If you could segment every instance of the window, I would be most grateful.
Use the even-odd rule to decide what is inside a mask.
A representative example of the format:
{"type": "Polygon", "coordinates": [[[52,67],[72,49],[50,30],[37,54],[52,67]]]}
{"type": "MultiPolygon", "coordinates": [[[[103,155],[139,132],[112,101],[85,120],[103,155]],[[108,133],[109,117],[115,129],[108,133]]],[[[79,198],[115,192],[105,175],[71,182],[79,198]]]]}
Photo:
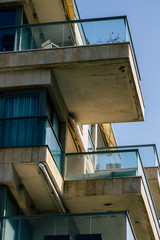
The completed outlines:
{"type": "Polygon", "coordinates": [[[38,119],[36,118],[30,118],[28,117],[38,116],[39,114],[39,92],[35,92],[29,93],[25,92],[23,93],[6,93],[0,97],[1,109],[2,109],[0,113],[1,119],[0,123],[1,129],[0,131],[1,135],[1,139],[0,144],[2,147],[13,146],[21,146],[41,144],[43,142],[38,142],[39,128],[38,119]]]}
{"type": "MultiPolygon", "coordinates": [[[[5,220],[1,220],[1,229],[3,229],[3,231],[0,231],[0,239],[7,239],[11,240],[20,239],[26,240],[31,239],[31,235],[32,231],[30,224],[25,220],[21,221],[21,223],[18,221],[14,219],[3,219],[5,220]]],[[[8,217],[14,216],[23,215],[23,214],[20,208],[17,204],[15,200],[9,190],[6,186],[0,186],[0,203],[1,217],[8,217]]]]}
{"type": "Polygon", "coordinates": [[[40,90],[35,90],[19,92],[6,92],[0,95],[0,147],[8,147],[25,146],[48,145],[56,163],[59,169],[61,169],[61,149],[59,141],[59,135],[60,123],[57,114],[50,101],[48,100],[49,98],[45,89],[40,90]]]}
{"type": "MultiPolygon", "coordinates": [[[[28,29],[12,28],[14,26],[26,24],[28,24],[28,22],[22,7],[16,7],[18,8],[5,9],[1,9],[0,12],[0,27],[1,28],[0,30],[0,51],[6,51],[23,50],[28,49],[31,44],[31,39],[30,34],[28,34],[30,30],[28,29]],[[3,28],[4,27],[12,27],[5,29],[3,28]]],[[[34,46],[31,47],[34,48],[34,46]]]]}

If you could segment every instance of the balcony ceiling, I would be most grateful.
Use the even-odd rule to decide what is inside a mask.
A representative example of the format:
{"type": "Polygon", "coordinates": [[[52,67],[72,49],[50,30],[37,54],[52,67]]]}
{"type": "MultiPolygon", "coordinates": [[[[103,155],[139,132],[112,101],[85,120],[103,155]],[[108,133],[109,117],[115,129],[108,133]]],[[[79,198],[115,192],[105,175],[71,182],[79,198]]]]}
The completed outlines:
{"type": "Polygon", "coordinates": [[[50,192],[49,194],[49,189],[47,189],[47,185],[46,185],[42,174],[39,173],[37,169],[38,169],[38,164],[15,164],[14,166],[20,178],[21,178],[24,185],[32,199],[36,207],[36,209],[42,212],[57,212],[57,208],[52,198],[50,192]]]}
{"type": "Polygon", "coordinates": [[[87,124],[104,123],[123,122],[140,121],[144,120],[144,105],[137,72],[133,60],[129,44],[125,44],[122,49],[121,45],[109,45],[107,50],[104,46],[100,46],[80,47],[75,50],[68,51],[64,50],[63,57],[67,59],[65,65],[58,65],[52,68],[60,90],[69,112],[78,124],[87,124]],[[127,54],[124,56],[124,49],[127,54]],[[87,54],[88,61],[85,60],[87,54]]]}
{"type": "Polygon", "coordinates": [[[62,1],[58,0],[50,1],[52,0],[32,0],[37,14],[40,22],[49,22],[58,21],[62,21],[66,20],[64,10],[62,3],[62,1]]]}
{"type": "Polygon", "coordinates": [[[65,68],[54,69],[54,71],[59,87],[68,109],[71,115],[75,119],[78,124],[89,124],[113,122],[126,122],[143,120],[143,117],[140,111],[140,107],[138,102],[138,98],[131,74],[131,71],[128,60],[115,60],[113,61],[99,62],[85,63],[77,64],[73,66],[68,66],[65,68]],[[125,70],[123,73],[120,69],[123,66],[125,70]]]}

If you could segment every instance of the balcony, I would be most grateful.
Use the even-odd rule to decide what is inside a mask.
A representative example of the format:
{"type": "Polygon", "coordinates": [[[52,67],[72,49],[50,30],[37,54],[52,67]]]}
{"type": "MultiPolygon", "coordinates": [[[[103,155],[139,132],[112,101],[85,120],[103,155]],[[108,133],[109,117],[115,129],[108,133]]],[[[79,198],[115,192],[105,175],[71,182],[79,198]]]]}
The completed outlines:
{"type": "Polygon", "coordinates": [[[140,76],[133,45],[126,17],[115,17],[113,18],[106,18],[58,22],[0,28],[0,49],[2,52],[0,55],[0,71],[5,69],[6,72],[1,79],[0,84],[1,89],[5,88],[34,86],[46,86],[52,94],[53,90],[53,86],[52,81],[54,80],[60,92],[55,94],[63,99],[69,113],[71,114],[78,124],[87,124],[117,122],[142,121],[144,118],[144,106],[143,99],[140,87],[140,76]],[[52,69],[52,79],[41,79],[37,76],[40,69],[41,67],[41,74],[47,70],[52,69]],[[35,74],[30,74],[30,79],[18,81],[22,74],[27,74],[30,69],[35,74]],[[11,76],[7,70],[15,71],[15,74],[11,76]],[[8,80],[4,82],[4,77],[8,80]]]}
{"type": "Polygon", "coordinates": [[[58,139],[57,138],[52,126],[50,122],[46,116],[42,117],[26,117],[10,119],[0,120],[0,147],[3,148],[15,147],[36,146],[42,146],[46,145],[48,146],[50,151],[59,170],[61,173],[61,167],[62,149],[58,139]],[[25,138],[24,135],[24,130],[25,132],[25,138]]]}
{"type": "Polygon", "coordinates": [[[126,149],[112,148],[106,150],[101,148],[101,151],[95,152],[67,154],[66,156],[65,191],[65,203],[73,213],[75,211],[98,211],[99,208],[102,211],[118,211],[129,210],[129,214],[138,240],[143,238],[147,239],[159,239],[160,233],[160,229],[157,214],[143,167],[142,162],[145,161],[145,156],[151,157],[148,152],[146,147],[146,155],[140,153],[144,153],[144,151],[138,152],[138,145],[137,148],[126,149]],[[143,160],[141,162],[141,156],[143,160]]]}
{"type": "Polygon", "coordinates": [[[12,240],[14,239],[19,240],[23,238],[23,240],[43,240],[41,239],[50,240],[69,240],[74,239],[79,240],[83,239],[90,240],[98,239],[99,240],[105,239],[112,240],[112,239],[117,240],[121,239],[126,240],[135,240],[136,238],[127,212],[115,212],[109,213],[105,213],[87,214],[76,214],[54,215],[28,216],[8,217],[0,218],[1,229],[5,229],[1,234],[0,239],[6,240],[8,239],[12,240]]]}
{"type": "MultiPolygon", "coordinates": [[[[127,146],[123,146],[119,147],[109,148],[111,150],[119,149],[120,150],[134,149],[138,149],[145,172],[149,185],[157,212],[159,220],[160,218],[160,208],[159,204],[160,198],[160,164],[157,150],[156,145],[152,144],[147,144],[149,145],[127,146]]],[[[101,151],[107,150],[107,148],[99,148],[99,150],[103,150],[101,151]]]]}
{"type": "Polygon", "coordinates": [[[8,186],[13,195],[24,212],[25,213],[33,214],[31,209],[28,209],[29,205],[25,199],[28,195],[32,200],[35,207],[36,211],[44,212],[46,211],[57,212],[57,206],[51,196],[51,191],[43,174],[39,167],[39,164],[43,164],[50,178],[50,180],[55,187],[57,192],[62,193],[63,191],[63,181],[61,173],[62,149],[51,124],[46,116],[36,117],[25,117],[1,120],[0,125],[0,183],[8,186]],[[22,188],[18,187],[22,185],[22,188]]]}

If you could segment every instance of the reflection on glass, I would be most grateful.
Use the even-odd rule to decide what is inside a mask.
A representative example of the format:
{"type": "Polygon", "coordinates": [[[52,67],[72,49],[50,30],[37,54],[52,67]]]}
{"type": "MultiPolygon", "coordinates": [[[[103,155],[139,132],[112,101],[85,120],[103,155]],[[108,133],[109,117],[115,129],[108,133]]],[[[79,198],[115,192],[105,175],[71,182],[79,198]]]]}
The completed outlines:
{"type": "Polygon", "coordinates": [[[133,231],[131,225],[130,221],[126,212],[112,212],[114,213],[84,214],[75,215],[77,214],[56,215],[52,215],[44,216],[45,215],[37,216],[28,216],[15,218],[5,219],[1,218],[2,225],[4,226],[4,240],[13,240],[17,239],[30,240],[39,240],[43,239],[47,240],[52,239],[58,239],[53,237],[58,236],[60,239],[65,236],[65,239],[75,239],[79,240],[84,239],[88,236],[92,239],[97,239],[102,240],[117,240],[121,239],[126,240],[132,240],[136,239],[133,231]],[[126,237],[126,232],[128,233],[126,237]]]}
{"type": "Polygon", "coordinates": [[[48,145],[48,146],[59,169],[61,172],[61,164],[62,150],[61,150],[59,142],[50,123],[47,118],[48,117],[35,117],[31,118],[27,117],[25,118],[11,119],[5,120],[1,120],[0,123],[0,147],[10,147],[29,146],[33,146],[48,145]]]}

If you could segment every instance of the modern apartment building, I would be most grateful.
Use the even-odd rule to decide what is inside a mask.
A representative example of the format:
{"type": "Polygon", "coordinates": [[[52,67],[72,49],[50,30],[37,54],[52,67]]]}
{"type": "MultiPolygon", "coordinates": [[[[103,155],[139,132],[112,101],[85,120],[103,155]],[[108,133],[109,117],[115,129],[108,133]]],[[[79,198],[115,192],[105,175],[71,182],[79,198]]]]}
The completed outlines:
{"type": "Polygon", "coordinates": [[[0,0],[0,240],[66,240],[70,239],[99,240],[143,240],[160,239],[159,219],[160,215],[160,195],[159,162],[155,145],[141,146],[118,147],[110,122],[132,122],[144,120],[144,106],[140,83],[140,76],[133,44],[126,16],[119,17],[81,20],[78,12],[76,0],[0,0]]]}

